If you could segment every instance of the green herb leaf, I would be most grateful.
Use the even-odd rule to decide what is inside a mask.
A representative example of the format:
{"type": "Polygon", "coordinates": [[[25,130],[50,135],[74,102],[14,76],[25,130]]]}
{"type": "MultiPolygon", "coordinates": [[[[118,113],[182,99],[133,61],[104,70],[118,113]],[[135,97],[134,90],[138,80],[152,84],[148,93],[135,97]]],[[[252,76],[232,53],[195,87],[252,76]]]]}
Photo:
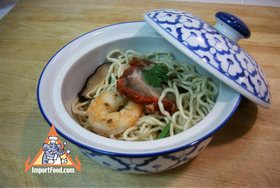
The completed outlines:
{"type": "Polygon", "coordinates": [[[161,85],[165,82],[167,82],[168,78],[167,74],[168,72],[168,67],[166,65],[162,64],[155,64],[151,69],[147,69],[142,71],[142,75],[143,77],[145,82],[150,85],[154,87],[161,87],[161,85]]]}
{"type": "Polygon", "coordinates": [[[169,134],[170,127],[171,123],[168,123],[166,126],[161,132],[158,137],[158,139],[164,138],[168,136],[169,134]]]}

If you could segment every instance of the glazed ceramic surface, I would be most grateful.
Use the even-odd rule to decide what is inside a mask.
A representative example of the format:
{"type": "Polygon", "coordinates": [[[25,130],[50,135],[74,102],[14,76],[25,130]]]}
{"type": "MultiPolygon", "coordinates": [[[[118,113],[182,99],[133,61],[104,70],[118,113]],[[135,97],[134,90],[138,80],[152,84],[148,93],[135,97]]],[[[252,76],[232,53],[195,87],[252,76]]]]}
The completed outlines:
{"type": "MultiPolygon", "coordinates": [[[[73,117],[71,111],[71,104],[76,98],[87,77],[104,61],[107,53],[112,50],[117,48],[125,50],[130,49],[138,51],[142,53],[148,53],[156,51],[172,52],[178,60],[183,63],[194,63],[182,53],[159,35],[144,22],[130,22],[128,23],[121,23],[94,30],[79,37],[68,44],[55,54],[45,67],[38,82],[37,96],[40,109],[43,115],[50,125],[53,123],[60,134],[81,148],[82,152],[97,162],[105,166],[122,171],[142,173],[163,171],[173,168],[186,162],[200,153],[207,146],[215,132],[227,121],[237,108],[240,100],[240,94],[220,82],[214,77],[211,78],[219,85],[219,92],[216,103],[210,113],[200,122],[188,130],[171,137],[166,138],[153,141],[144,141],[138,142],[114,140],[97,135],[85,129],[78,124],[73,117]]],[[[209,76],[212,76],[202,69],[197,67],[198,71],[209,76]]]]}
{"type": "Polygon", "coordinates": [[[270,107],[270,96],[268,84],[261,69],[252,57],[236,43],[241,38],[247,38],[250,36],[250,32],[247,26],[237,17],[228,13],[224,13],[220,12],[216,14],[217,18],[217,23],[214,28],[206,22],[194,16],[189,13],[177,10],[167,10],[165,9],[152,11],[145,14],[145,19],[148,24],[172,44],[179,49],[198,64],[210,72],[216,77],[249,99],[265,107],[270,107]]]}
{"type": "Polygon", "coordinates": [[[102,154],[94,151],[85,149],[80,149],[84,154],[95,161],[101,165],[120,171],[132,173],[154,173],[169,170],[181,165],[189,161],[195,157],[201,152],[205,149],[212,139],[212,136],[206,139],[191,146],[185,148],[176,152],[172,152],[160,155],[149,157],[142,157],[138,158],[134,157],[122,157],[102,154]]]}

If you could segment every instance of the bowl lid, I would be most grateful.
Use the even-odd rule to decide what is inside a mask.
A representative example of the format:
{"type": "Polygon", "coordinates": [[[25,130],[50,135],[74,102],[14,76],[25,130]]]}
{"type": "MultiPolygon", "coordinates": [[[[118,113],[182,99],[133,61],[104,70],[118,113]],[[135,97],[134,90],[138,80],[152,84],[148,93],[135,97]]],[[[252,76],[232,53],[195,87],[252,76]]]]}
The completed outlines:
{"type": "Polygon", "coordinates": [[[216,15],[216,22],[215,27],[197,17],[194,16],[189,13],[178,10],[161,9],[151,11],[144,14],[144,18],[147,24],[151,26],[158,33],[195,62],[211,73],[220,80],[250,100],[264,107],[268,108],[270,105],[270,95],[268,83],[260,67],[252,57],[243,49],[237,44],[238,40],[242,38],[248,38],[250,35],[250,31],[245,23],[237,17],[231,14],[223,12],[218,12],[216,15]]]}

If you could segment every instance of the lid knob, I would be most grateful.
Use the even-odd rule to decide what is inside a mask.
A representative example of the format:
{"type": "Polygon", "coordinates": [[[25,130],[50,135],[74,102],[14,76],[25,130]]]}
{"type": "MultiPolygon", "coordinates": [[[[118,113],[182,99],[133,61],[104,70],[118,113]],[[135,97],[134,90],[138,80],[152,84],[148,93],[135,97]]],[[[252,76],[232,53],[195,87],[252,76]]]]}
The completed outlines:
{"type": "Polygon", "coordinates": [[[236,42],[237,42],[242,38],[249,38],[251,33],[247,25],[239,18],[229,13],[223,12],[217,12],[215,16],[216,16],[216,23],[214,27],[220,32],[232,40],[236,42]]]}

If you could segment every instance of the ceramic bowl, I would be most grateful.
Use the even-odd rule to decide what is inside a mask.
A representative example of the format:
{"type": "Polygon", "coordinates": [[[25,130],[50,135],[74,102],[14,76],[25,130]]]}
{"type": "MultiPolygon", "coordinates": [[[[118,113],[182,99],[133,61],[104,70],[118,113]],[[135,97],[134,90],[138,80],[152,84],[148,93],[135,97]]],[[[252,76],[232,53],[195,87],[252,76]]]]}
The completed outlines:
{"type": "MultiPolygon", "coordinates": [[[[235,111],[241,98],[240,94],[226,86],[210,75],[219,86],[219,92],[215,106],[207,116],[200,122],[191,128],[175,136],[153,141],[119,141],[103,137],[93,133],[83,128],[76,122],[71,113],[71,104],[87,78],[104,60],[106,55],[109,51],[117,48],[125,50],[132,49],[144,53],[159,51],[172,52],[178,60],[194,63],[168,42],[160,36],[144,22],[126,22],[108,26],[91,31],[75,39],[62,48],[53,56],[45,67],[39,80],[37,94],[38,102],[41,112],[46,120],[49,124],[53,123],[60,134],[67,139],[78,146],[84,154],[98,163],[104,166],[121,171],[136,173],[150,173],[159,172],[171,169],[180,165],[190,160],[203,151],[210,142],[215,132],[221,128],[235,111]]],[[[203,75],[208,73],[198,68],[203,75]]]]}

